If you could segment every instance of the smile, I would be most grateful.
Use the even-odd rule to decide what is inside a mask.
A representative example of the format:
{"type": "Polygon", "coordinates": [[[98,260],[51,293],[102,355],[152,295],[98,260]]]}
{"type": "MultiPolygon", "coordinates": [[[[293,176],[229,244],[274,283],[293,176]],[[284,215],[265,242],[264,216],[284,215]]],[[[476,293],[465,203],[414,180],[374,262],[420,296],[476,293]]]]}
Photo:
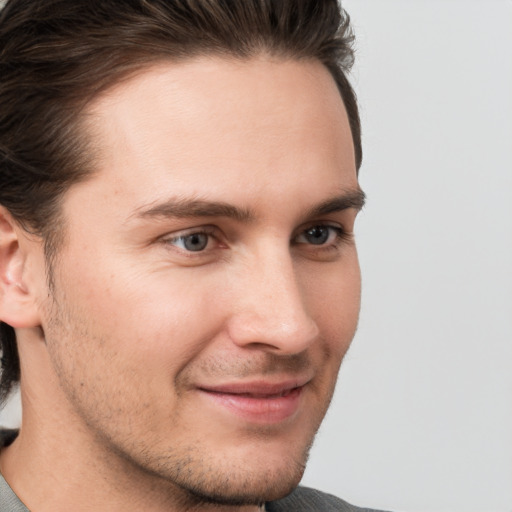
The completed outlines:
{"type": "Polygon", "coordinates": [[[200,389],[203,396],[218,410],[222,413],[237,417],[247,422],[261,424],[273,424],[292,419],[299,411],[306,382],[302,383],[292,382],[274,384],[262,382],[253,382],[210,387],[200,389]]]}

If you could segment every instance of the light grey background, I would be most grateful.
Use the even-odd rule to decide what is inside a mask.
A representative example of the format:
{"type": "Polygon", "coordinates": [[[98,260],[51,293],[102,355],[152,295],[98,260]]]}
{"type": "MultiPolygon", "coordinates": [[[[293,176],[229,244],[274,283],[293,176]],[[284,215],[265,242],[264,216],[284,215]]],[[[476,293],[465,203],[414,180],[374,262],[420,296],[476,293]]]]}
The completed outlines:
{"type": "Polygon", "coordinates": [[[363,278],[363,304],[358,334],[343,366],[335,401],[318,438],[303,482],[336,493],[357,504],[414,512],[512,512],[512,7],[512,1],[429,0],[345,0],[344,5],[353,18],[359,52],[354,78],[362,109],[365,155],[360,179],[369,201],[358,222],[358,238],[363,278]]]}
{"type": "MultiPolygon", "coordinates": [[[[357,504],[411,512],[512,512],[512,6],[511,0],[345,0],[344,5],[352,17],[358,41],[358,59],[353,78],[362,108],[365,155],[360,181],[368,196],[368,205],[358,221],[358,238],[363,276],[363,306],[358,334],[343,366],[335,400],[313,450],[303,483],[337,494],[357,504]]],[[[1,414],[0,422],[17,423],[16,403],[1,414]]]]}

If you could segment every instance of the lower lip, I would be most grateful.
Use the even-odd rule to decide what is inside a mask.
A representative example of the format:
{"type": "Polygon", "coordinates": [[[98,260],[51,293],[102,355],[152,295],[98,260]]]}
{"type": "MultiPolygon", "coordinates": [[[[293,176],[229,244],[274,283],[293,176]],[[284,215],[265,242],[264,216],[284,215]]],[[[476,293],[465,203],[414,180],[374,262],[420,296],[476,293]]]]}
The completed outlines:
{"type": "Polygon", "coordinates": [[[269,424],[282,422],[294,416],[299,408],[300,399],[302,392],[302,388],[295,388],[284,396],[264,398],[202,390],[203,394],[216,404],[221,406],[245,420],[254,423],[265,424],[269,424]]]}

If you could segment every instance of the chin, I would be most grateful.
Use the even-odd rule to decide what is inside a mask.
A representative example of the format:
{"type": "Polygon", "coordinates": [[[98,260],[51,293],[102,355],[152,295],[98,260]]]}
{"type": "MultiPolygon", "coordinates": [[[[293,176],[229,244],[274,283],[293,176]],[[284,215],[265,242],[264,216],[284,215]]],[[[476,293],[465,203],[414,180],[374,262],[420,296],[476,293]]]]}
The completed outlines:
{"type": "Polygon", "coordinates": [[[292,492],[298,485],[304,473],[307,451],[292,457],[289,453],[285,455],[277,450],[265,450],[265,453],[253,454],[246,457],[235,457],[229,460],[229,456],[223,459],[198,460],[194,458],[189,459],[180,469],[179,476],[175,473],[171,479],[184,493],[188,497],[187,501],[193,504],[208,503],[229,506],[239,506],[259,505],[265,502],[280,499],[292,492]]]}
{"type": "Polygon", "coordinates": [[[292,474],[284,475],[281,471],[278,475],[274,472],[263,477],[245,477],[239,480],[238,475],[228,475],[222,483],[217,480],[217,486],[212,482],[206,485],[196,484],[185,489],[192,500],[196,503],[207,503],[228,506],[241,506],[260,505],[266,502],[276,500],[284,497],[291,493],[298,485],[302,477],[303,469],[292,474]]]}

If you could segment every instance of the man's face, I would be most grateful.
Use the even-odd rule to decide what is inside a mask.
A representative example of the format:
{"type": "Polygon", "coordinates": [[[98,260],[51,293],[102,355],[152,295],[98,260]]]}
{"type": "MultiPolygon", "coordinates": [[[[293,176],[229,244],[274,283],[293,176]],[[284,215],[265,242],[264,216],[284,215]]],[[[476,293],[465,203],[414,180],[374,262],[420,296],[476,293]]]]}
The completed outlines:
{"type": "Polygon", "coordinates": [[[293,488],[300,480],[310,444],[331,400],[339,366],[355,332],[359,307],[360,279],[355,245],[351,235],[360,199],[350,129],[340,95],[328,71],[318,63],[257,59],[245,62],[203,58],[179,64],[161,64],[112,89],[89,108],[88,128],[99,149],[97,172],[88,181],[73,186],[64,197],[65,240],[54,269],[55,286],[44,310],[43,324],[49,356],[62,391],[60,413],[82,439],[85,459],[95,453],[96,472],[107,474],[122,469],[125,475],[149,475],[173,489],[226,502],[252,502],[279,497],[293,488]]]}

